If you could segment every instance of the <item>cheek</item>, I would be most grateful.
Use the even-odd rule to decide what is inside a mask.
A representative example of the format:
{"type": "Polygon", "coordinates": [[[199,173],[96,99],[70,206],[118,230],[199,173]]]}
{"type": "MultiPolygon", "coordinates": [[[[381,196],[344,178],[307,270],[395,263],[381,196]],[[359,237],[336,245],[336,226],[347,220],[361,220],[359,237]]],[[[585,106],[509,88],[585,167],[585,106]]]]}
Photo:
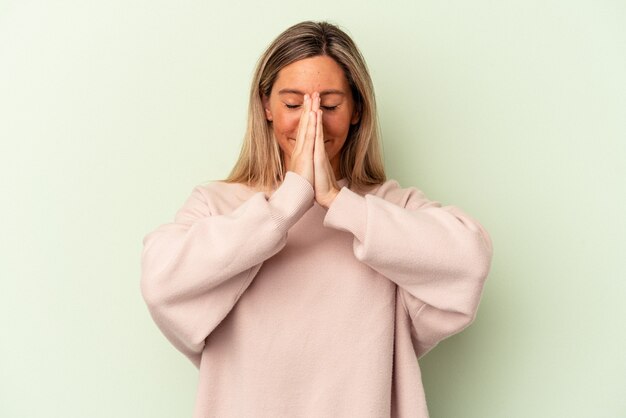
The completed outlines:
{"type": "Polygon", "coordinates": [[[289,155],[291,154],[295,145],[295,141],[288,139],[296,137],[299,121],[300,112],[290,112],[280,111],[274,113],[273,122],[273,129],[274,135],[279,146],[282,151],[283,152],[289,155]]]}
{"type": "Polygon", "coordinates": [[[300,112],[279,112],[274,119],[274,132],[277,137],[281,137],[288,136],[288,137],[295,136],[298,128],[300,116],[300,112]]]}
{"type": "Polygon", "coordinates": [[[348,133],[350,125],[350,119],[347,115],[339,114],[324,114],[324,125],[325,135],[335,138],[345,139],[348,133]]]}

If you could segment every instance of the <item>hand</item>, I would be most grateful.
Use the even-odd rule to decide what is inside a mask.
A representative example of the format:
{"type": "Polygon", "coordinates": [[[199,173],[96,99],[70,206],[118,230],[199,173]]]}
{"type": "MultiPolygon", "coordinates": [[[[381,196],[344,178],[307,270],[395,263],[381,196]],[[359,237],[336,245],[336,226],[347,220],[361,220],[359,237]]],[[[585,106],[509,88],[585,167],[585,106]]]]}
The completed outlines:
{"type": "Polygon", "coordinates": [[[300,119],[294,149],[291,155],[290,162],[286,170],[295,172],[308,180],[311,185],[314,185],[314,169],[312,156],[314,149],[314,139],[316,130],[315,123],[315,114],[311,110],[311,99],[307,93],[304,97],[303,110],[300,119]]]}
{"type": "Polygon", "coordinates": [[[333,169],[328,158],[324,144],[322,111],[320,107],[320,97],[318,92],[314,92],[312,98],[305,94],[302,114],[300,118],[295,147],[291,156],[289,170],[297,173],[306,178],[313,185],[315,193],[315,201],[327,209],[339,192],[339,187],[336,181],[333,169]]]}
{"type": "Polygon", "coordinates": [[[317,113],[317,119],[314,152],[313,158],[314,166],[314,175],[315,181],[314,185],[316,201],[324,208],[328,208],[336,196],[339,192],[339,188],[324,145],[322,110],[319,108],[320,104],[320,97],[318,93],[313,94],[318,98],[314,103],[313,108],[317,113]]]}

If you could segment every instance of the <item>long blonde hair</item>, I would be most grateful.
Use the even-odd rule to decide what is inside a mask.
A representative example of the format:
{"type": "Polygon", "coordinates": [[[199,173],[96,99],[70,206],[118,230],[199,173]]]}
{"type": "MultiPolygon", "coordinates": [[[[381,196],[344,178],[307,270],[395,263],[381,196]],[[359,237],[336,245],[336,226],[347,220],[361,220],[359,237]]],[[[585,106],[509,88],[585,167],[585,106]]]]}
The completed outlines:
{"type": "Polygon", "coordinates": [[[360,116],[359,121],[351,126],[340,156],[340,174],[347,179],[350,187],[357,190],[365,190],[374,185],[381,184],[386,180],[381,149],[373,85],[365,62],[356,45],[348,35],[336,26],[327,22],[304,21],[288,28],[273,41],[261,56],[257,64],[250,91],[247,128],[239,158],[225,182],[242,183],[254,188],[267,191],[273,189],[283,181],[285,172],[284,161],[279,145],[274,138],[271,123],[267,121],[262,102],[262,95],[270,96],[272,88],[280,70],[291,63],[303,59],[323,55],[332,57],[343,69],[351,89],[356,108],[360,116]]]}

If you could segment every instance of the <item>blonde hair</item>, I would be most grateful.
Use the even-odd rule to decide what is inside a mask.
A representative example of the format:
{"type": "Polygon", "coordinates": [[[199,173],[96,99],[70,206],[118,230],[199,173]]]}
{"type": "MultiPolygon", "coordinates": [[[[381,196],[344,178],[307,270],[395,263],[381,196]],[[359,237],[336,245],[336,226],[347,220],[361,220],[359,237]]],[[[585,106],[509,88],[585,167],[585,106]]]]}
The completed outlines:
{"type": "Polygon", "coordinates": [[[340,156],[340,174],[347,179],[350,187],[357,190],[365,190],[374,185],[385,183],[386,178],[379,140],[379,132],[373,85],[365,62],[356,45],[348,35],[336,26],[327,22],[304,21],[288,28],[273,41],[261,56],[257,64],[250,91],[247,128],[239,158],[225,182],[242,183],[251,187],[267,191],[276,187],[283,181],[285,173],[284,160],[279,146],[273,135],[271,123],[267,121],[262,102],[263,94],[269,97],[280,70],[293,62],[307,58],[324,55],[333,58],[343,69],[351,89],[356,109],[360,116],[359,121],[351,126],[340,156]]]}

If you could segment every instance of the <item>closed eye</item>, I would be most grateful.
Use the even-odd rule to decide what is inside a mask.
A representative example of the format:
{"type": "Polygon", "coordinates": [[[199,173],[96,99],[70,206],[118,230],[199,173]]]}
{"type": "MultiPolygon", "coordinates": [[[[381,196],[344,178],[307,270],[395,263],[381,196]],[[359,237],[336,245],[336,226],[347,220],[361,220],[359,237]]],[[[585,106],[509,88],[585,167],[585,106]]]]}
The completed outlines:
{"type": "MultiPolygon", "coordinates": [[[[323,109],[329,111],[333,111],[337,109],[339,105],[334,105],[336,106],[319,106],[323,109]]],[[[302,105],[295,105],[285,104],[285,106],[289,109],[296,109],[300,107],[302,105]]]]}

